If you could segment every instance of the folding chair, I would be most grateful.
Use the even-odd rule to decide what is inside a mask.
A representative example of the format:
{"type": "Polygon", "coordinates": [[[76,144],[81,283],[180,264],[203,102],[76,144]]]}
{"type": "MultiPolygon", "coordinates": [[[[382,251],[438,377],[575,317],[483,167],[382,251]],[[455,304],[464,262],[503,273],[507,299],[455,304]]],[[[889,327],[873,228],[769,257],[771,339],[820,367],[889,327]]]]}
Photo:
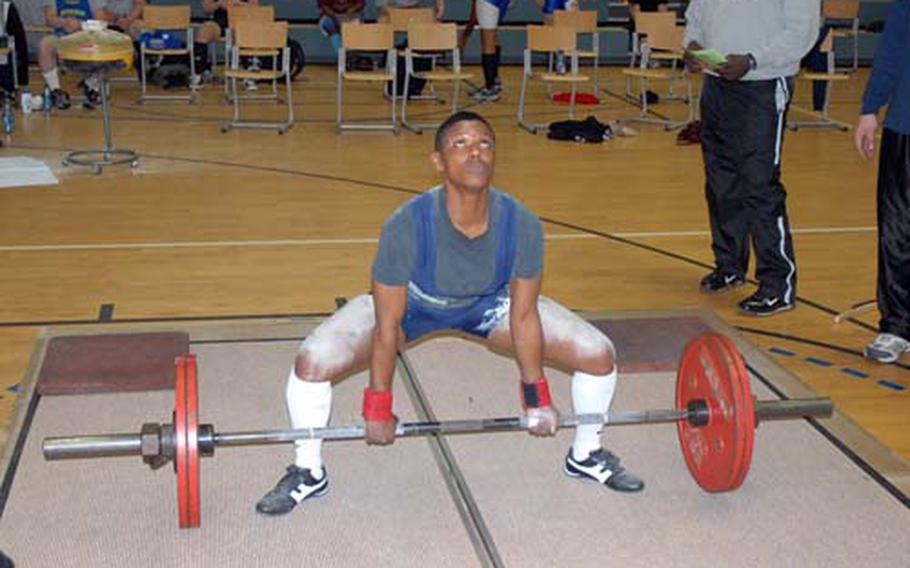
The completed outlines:
{"type": "Polygon", "coordinates": [[[367,24],[356,22],[342,23],[342,46],[338,53],[337,82],[337,107],[336,130],[339,134],[346,130],[390,130],[397,135],[396,103],[397,89],[395,80],[397,67],[397,60],[393,40],[393,30],[391,24],[367,24]],[[343,119],[343,86],[346,81],[374,83],[382,84],[391,80],[392,96],[390,102],[391,117],[389,122],[345,123],[343,119]],[[347,52],[352,51],[384,51],[386,55],[385,71],[348,71],[347,66],[347,52]]]}
{"type": "Polygon", "coordinates": [[[639,78],[639,89],[643,96],[640,97],[640,114],[635,117],[623,119],[624,122],[639,122],[663,125],[667,131],[688,124],[693,118],[693,104],[691,78],[685,68],[650,68],[649,63],[654,55],[661,53],[664,60],[682,58],[682,43],[684,35],[684,28],[675,24],[675,19],[672,24],[663,23],[648,30],[647,42],[643,44],[642,55],[639,68],[623,69],[622,73],[631,78],[639,78]],[[655,118],[648,115],[647,89],[649,80],[659,80],[672,82],[683,77],[686,81],[687,93],[684,98],[688,107],[688,114],[686,119],[681,121],[675,121],[671,119],[655,118]]]}
{"type": "MultiPolygon", "coordinates": [[[[226,69],[231,59],[231,52],[234,33],[233,29],[237,23],[242,21],[269,22],[274,22],[274,6],[270,5],[242,4],[234,4],[227,7],[228,17],[228,27],[224,32],[224,57],[226,69]]],[[[251,99],[278,99],[277,80],[272,82],[272,93],[268,95],[243,95],[242,98],[251,99]]],[[[224,87],[226,100],[231,101],[229,82],[225,81],[224,87]]],[[[240,53],[241,57],[259,57],[255,54],[240,53]]],[[[273,60],[273,70],[278,62],[273,60]]]]}
{"type": "Polygon", "coordinates": [[[388,24],[392,26],[393,33],[407,33],[409,26],[413,23],[418,23],[429,24],[436,23],[434,9],[429,7],[399,8],[388,7],[389,20],[388,24]]]}
{"type": "MultiPolygon", "coordinates": [[[[408,29],[408,46],[405,52],[405,63],[406,69],[404,87],[404,93],[408,93],[411,77],[433,82],[440,81],[446,81],[451,82],[453,86],[451,112],[455,113],[458,109],[459,86],[461,82],[469,80],[473,75],[461,71],[460,55],[457,44],[457,29],[454,23],[439,24],[411,23],[408,29]],[[414,71],[414,58],[429,52],[436,54],[443,52],[449,53],[452,61],[451,70],[442,70],[435,68],[429,71],[414,71]]],[[[407,122],[407,106],[409,97],[403,96],[402,101],[401,120],[404,127],[416,133],[420,133],[423,128],[437,128],[440,123],[424,124],[412,124],[407,122]]]]}
{"type": "Polygon", "coordinates": [[[140,42],[141,80],[141,94],[139,102],[171,100],[185,100],[190,103],[194,102],[197,88],[193,85],[192,78],[195,74],[195,59],[193,55],[193,30],[190,20],[190,5],[175,5],[171,6],[157,5],[148,5],[143,8],[143,31],[180,31],[185,33],[186,46],[182,48],[166,49],[150,49],[140,42]],[[189,60],[190,78],[190,86],[188,95],[148,95],[147,90],[148,57],[163,57],[183,54],[189,60]]]}
{"type": "Polygon", "coordinates": [[[818,112],[791,105],[793,110],[814,116],[815,120],[794,121],[788,120],[787,125],[791,130],[797,130],[801,127],[826,127],[837,128],[844,132],[850,129],[850,125],[833,119],[828,114],[829,104],[834,83],[850,79],[847,74],[835,72],[835,56],[833,48],[833,39],[835,35],[834,30],[829,30],[820,46],[820,52],[827,57],[827,67],[826,72],[801,72],[799,78],[811,81],[823,81],[827,83],[822,111],[818,112]]]}
{"type": "Polygon", "coordinates": [[[556,83],[571,85],[569,104],[569,118],[574,119],[575,98],[578,84],[591,81],[589,77],[578,73],[577,35],[575,28],[567,27],[530,25],[527,28],[527,45],[524,51],[522,78],[518,110],[518,125],[532,133],[536,133],[538,129],[547,128],[547,124],[533,124],[526,121],[524,116],[527,86],[531,79],[539,79],[547,85],[556,83]],[[566,74],[560,74],[549,71],[535,73],[532,64],[532,52],[543,52],[549,55],[559,52],[563,52],[570,62],[570,68],[566,74]]]}
{"type": "MultiPolygon", "coordinates": [[[[436,23],[434,8],[429,7],[397,8],[390,7],[386,10],[389,16],[389,23],[392,27],[393,31],[393,36],[403,33],[407,33],[410,25],[415,23],[424,24],[431,24],[436,23]]],[[[422,94],[410,98],[417,100],[439,100],[432,85],[429,94],[422,94]]],[[[431,68],[435,68],[436,60],[435,54],[429,54],[425,56],[431,63],[431,68]]],[[[406,90],[402,93],[396,95],[400,99],[406,98],[406,90]]],[[[403,51],[399,51],[399,55],[403,55],[403,51]]]]}
{"type": "MultiPolygon", "coordinates": [[[[630,56],[629,69],[634,69],[641,66],[641,60],[643,53],[644,41],[655,29],[665,29],[671,26],[676,27],[676,13],[666,11],[656,12],[642,12],[632,9],[631,14],[634,29],[632,33],[632,50],[630,56]]],[[[634,98],[631,78],[627,76],[626,89],[626,95],[630,98],[634,98]]]]}
{"type": "Polygon", "coordinates": [[[852,66],[853,71],[858,70],[858,46],[859,18],[860,0],[823,0],[823,20],[827,22],[834,21],[837,28],[835,32],[835,37],[852,37],[852,42],[853,61],[852,66]],[[837,27],[837,23],[848,23],[849,27],[837,27]]]}
{"type": "Polygon", "coordinates": [[[241,21],[236,23],[228,68],[224,73],[231,86],[230,96],[233,103],[233,120],[222,127],[222,133],[233,128],[276,128],[281,135],[293,126],[294,118],[290,72],[290,50],[287,46],[287,33],[288,25],[286,21],[276,22],[241,21]],[[283,76],[286,87],[287,119],[283,121],[249,121],[240,119],[240,98],[237,94],[237,81],[247,79],[257,80],[262,79],[271,80],[276,83],[283,76]],[[245,54],[255,54],[274,57],[276,61],[275,69],[259,70],[244,70],[240,68],[240,57],[245,54]],[[280,66],[276,65],[280,56],[280,66]]]}
{"type": "Polygon", "coordinates": [[[593,77],[592,82],[595,96],[600,97],[599,80],[599,63],[600,45],[598,27],[598,12],[594,10],[555,10],[553,14],[553,25],[559,27],[567,27],[575,29],[577,36],[586,35],[591,37],[590,49],[581,49],[577,51],[579,59],[591,59],[593,63],[593,77]]]}

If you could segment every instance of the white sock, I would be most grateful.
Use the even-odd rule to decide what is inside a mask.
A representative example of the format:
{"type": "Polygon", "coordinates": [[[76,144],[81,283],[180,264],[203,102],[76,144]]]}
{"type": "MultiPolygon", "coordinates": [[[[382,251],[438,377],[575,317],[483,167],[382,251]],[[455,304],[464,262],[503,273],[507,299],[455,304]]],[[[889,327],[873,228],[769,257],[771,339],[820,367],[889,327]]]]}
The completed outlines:
{"type": "MultiPolygon", "coordinates": [[[[330,381],[318,382],[309,382],[300,380],[292,368],[287,385],[286,396],[287,405],[292,425],[294,429],[314,427],[324,427],[328,425],[331,410],[332,394],[332,386],[330,381]]],[[[321,453],[322,439],[295,441],[296,458],[295,463],[298,467],[310,469],[314,477],[318,479],[323,475],[323,467],[321,453]]]]}
{"type": "Polygon", "coordinates": [[[57,68],[56,67],[46,72],[43,72],[42,74],[45,81],[48,86],[52,91],[60,88],[60,82],[57,68]]]}
{"type": "MultiPolygon", "coordinates": [[[[571,388],[573,407],[575,414],[606,413],[610,406],[614,392],[618,373],[614,367],[613,372],[607,375],[598,376],[576,371],[572,377],[571,388]]],[[[602,425],[594,424],[577,426],[573,447],[573,458],[580,461],[587,459],[591,452],[601,448],[601,439],[602,425]]]]}

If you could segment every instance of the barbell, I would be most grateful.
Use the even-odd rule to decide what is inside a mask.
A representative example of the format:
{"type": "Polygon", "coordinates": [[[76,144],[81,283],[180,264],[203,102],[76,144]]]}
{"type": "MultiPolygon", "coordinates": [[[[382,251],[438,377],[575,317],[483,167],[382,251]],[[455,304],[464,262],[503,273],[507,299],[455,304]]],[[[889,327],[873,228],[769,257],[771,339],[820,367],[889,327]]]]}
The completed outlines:
{"type": "MultiPolygon", "coordinates": [[[[585,424],[621,425],[663,423],[676,423],[681,450],[689,470],[698,485],[708,492],[733,491],[742,484],[750,468],[755,428],[760,421],[767,420],[831,416],[834,404],[827,397],[756,402],[752,395],[748,376],[741,356],[730,339],[720,334],[709,333],[692,340],[684,349],[676,380],[676,409],[634,411],[603,414],[562,415],[558,428],[570,428],[585,424]]],[[[198,423],[198,393],[196,357],[188,354],[176,359],[175,406],[171,424],[144,423],[140,432],[44,438],[42,446],[46,460],[54,460],[138,455],[154,470],[173,460],[177,478],[178,519],[180,528],[200,527],[200,457],[212,457],[216,446],[239,446],[277,444],[306,439],[347,440],[364,438],[365,429],[362,424],[290,430],[216,432],[212,425],[198,423]]],[[[522,430],[529,426],[524,416],[443,421],[404,422],[397,425],[396,434],[403,437],[448,434],[487,433],[522,430]]]]}

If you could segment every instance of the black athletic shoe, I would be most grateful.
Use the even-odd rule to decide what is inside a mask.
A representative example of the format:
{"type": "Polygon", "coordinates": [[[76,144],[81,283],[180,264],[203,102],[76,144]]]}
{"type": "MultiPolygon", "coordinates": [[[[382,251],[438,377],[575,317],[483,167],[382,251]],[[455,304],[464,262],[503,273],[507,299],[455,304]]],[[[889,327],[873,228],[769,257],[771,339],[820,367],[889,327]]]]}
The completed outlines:
{"type": "Polygon", "coordinates": [[[791,310],[795,308],[795,302],[785,302],[780,296],[764,293],[760,288],[759,291],[743,300],[739,304],[739,308],[741,312],[748,315],[761,316],[770,316],[785,311],[791,310]]]}
{"type": "Polygon", "coordinates": [[[718,269],[716,269],[701,279],[700,286],[700,290],[704,293],[712,294],[725,292],[733,288],[743,285],[745,282],[744,276],[738,274],[727,272],[723,272],[718,269]]]}
{"type": "Polygon", "coordinates": [[[70,97],[68,93],[62,89],[53,89],[51,93],[51,106],[59,110],[65,110],[71,107],[70,97]]]}
{"type": "Polygon", "coordinates": [[[83,87],[85,98],[83,102],[83,107],[88,110],[94,110],[102,105],[101,94],[99,90],[92,88],[87,85],[83,87]]]}
{"type": "Polygon", "coordinates": [[[578,477],[591,479],[612,489],[624,492],[639,492],[645,487],[643,482],[620,465],[620,460],[614,453],[602,448],[590,453],[587,459],[580,461],[574,459],[571,447],[564,461],[564,473],[571,477],[578,477]]]}
{"type": "Polygon", "coordinates": [[[310,497],[316,497],[324,495],[328,490],[328,483],[327,474],[323,468],[323,477],[317,480],[312,475],[310,469],[301,468],[295,465],[289,465],[286,473],[279,481],[276,486],[258,501],[255,509],[260,513],[267,515],[281,515],[290,512],[297,504],[310,497]]]}

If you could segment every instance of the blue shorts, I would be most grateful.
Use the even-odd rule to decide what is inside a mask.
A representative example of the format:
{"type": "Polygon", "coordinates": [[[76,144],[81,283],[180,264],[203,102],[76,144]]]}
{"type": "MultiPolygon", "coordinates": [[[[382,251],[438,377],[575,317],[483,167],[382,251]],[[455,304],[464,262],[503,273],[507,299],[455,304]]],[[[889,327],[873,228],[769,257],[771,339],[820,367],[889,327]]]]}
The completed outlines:
{"type": "Polygon", "coordinates": [[[403,329],[408,342],[414,341],[424,335],[440,330],[459,330],[485,339],[508,314],[510,305],[508,293],[503,294],[483,296],[474,303],[463,308],[449,309],[436,308],[416,299],[409,294],[407,307],[402,323],[403,329]]]}
{"type": "Polygon", "coordinates": [[[552,14],[556,10],[563,10],[566,8],[567,0],[545,0],[542,10],[544,14],[552,14]]]}

